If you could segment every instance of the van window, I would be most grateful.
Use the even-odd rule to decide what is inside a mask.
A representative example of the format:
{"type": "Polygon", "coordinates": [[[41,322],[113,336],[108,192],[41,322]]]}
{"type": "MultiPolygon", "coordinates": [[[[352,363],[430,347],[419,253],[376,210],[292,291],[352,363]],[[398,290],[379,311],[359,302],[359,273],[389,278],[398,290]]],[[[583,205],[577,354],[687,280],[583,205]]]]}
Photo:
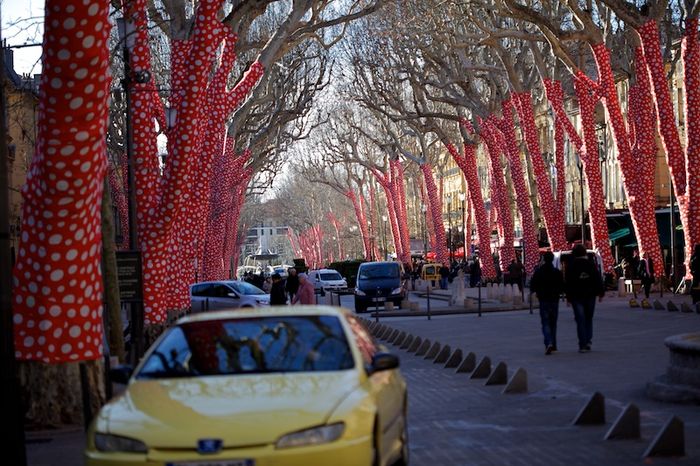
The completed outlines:
{"type": "Polygon", "coordinates": [[[371,264],[367,265],[363,265],[360,269],[358,278],[363,280],[374,279],[387,279],[400,278],[400,276],[398,264],[371,264]]]}
{"type": "Polygon", "coordinates": [[[333,281],[342,280],[342,276],[339,273],[335,272],[330,272],[326,273],[321,273],[320,276],[321,280],[326,281],[333,281]]]}

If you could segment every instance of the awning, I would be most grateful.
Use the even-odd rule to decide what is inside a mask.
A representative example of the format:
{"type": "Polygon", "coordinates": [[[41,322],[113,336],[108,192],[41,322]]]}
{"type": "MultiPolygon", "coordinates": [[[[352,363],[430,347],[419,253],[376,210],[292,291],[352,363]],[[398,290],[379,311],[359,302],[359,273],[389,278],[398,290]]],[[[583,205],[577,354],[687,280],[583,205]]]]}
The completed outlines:
{"type": "Polygon", "coordinates": [[[613,242],[618,240],[630,234],[631,233],[630,229],[625,227],[626,228],[621,228],[609,234],[609,241],[613,242]]]}

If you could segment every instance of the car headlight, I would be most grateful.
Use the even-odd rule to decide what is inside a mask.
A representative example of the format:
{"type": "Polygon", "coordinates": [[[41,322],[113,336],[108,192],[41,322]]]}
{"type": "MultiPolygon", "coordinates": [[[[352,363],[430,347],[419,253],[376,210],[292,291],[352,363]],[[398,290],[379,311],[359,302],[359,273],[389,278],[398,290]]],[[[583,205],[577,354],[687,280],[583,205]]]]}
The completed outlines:
{"type": "Polygon", "coordinates": [[[402,288],[400,287],[392,290],[391,293],[393,295],[397,294],[401,294],[402,292],[402,288]]]}
{"type": "Polygon", "coordinates": [[[96,449],[103,452],[120,452],[143,453],[147,453],[148,449],[145,443],[135,439],[115,435],[96,433],[94,441],[96,449]]]}
{"type": "Polygon", "coordinates": [[[311,428],[287,434],[279,438],[276,444],[276,448],[285,448],[305,446],[316,445],[327,443],[337,440],[343,433],[345,426],[344,422],[339,422],[333,424],[311,428]]]}
{"type": "Polygon", "coordinates": [[[355,294],[359,296],[366,296],[366,293],[359,289],[355,289],[355,294]]]}

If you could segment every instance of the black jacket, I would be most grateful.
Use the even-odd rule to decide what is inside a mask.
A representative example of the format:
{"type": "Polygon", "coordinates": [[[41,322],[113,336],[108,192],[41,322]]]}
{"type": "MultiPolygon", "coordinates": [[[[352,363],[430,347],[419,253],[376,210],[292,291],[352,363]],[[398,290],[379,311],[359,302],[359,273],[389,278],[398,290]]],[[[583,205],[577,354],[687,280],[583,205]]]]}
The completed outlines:
{"type": "Polygon", "coordinates": [[[286,291],[290,294],[296,294],[298,290],[300,282],[299,281],[298,275],[291,275],[286,279],[286,283],[285,287],[286,291]]]}
{"type": "Polygon", "coordinates": [[[604,289],[601,275],[596,265],[586,256],[573,258],[569,261],[566,267],[565,280],[565,285],[566,295],[568,300],[584,299],[603,295],[604,289]]]}
{"type": "Polygon", "coordinates": [[[538,299],[542,301],[555,301],[559,299],[561,294],[564,290],[564,278],[562,272],[550,263],[545,263],[534,272],[530,284],[530,291],[536,293],[538,299]]]}
{"type": "Polygon", "coordinates": [[[647,282],[654,283],[654,268],[653,261],[649,258],[645,259],[639,260],[638,272],[638,276],[642,282],[647,282]],[[647,274],[646,261],[648,261],[649,267],[649,274],[647,274]]]}
{"type": "Polygon", "coordinates": [[[280,280],[272,284],[270,295],[270,305],[286,305],[287,297],[285,289],[285,283],[281,280],[280,280]]]}

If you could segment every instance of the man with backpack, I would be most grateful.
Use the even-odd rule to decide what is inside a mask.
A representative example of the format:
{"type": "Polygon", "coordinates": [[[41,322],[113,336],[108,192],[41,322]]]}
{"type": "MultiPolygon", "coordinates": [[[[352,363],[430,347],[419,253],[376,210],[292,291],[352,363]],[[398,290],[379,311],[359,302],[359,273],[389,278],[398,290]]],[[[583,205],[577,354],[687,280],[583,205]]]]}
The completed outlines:
{"type": "Polygon", "coordinates": [[[548,250],[543,256],[544,263],[534,272],[530,284],[530,289],[531,293],[536,293],[539,303],[539,308],[546,355],[550,355],[552,352],[557,351],[557,346],[556,335],[557,331],[558,309],[560,296],[564,289],[564,281],[562,272],[553,266],[554,254],[548,250]]]}
{"type": "Polygon", "coordinates": [[[601,300],[605,292],[601,275],[595,263],[588,258],[586,248],[578,243],[572,250],[573,257],[566,266],[565,279],[565,287],[567,300],[572,306],[577,326],[577,330],[580,354],[591,351],[592,337],[592,321],[594,313],[596,296],[601,300]]]}

